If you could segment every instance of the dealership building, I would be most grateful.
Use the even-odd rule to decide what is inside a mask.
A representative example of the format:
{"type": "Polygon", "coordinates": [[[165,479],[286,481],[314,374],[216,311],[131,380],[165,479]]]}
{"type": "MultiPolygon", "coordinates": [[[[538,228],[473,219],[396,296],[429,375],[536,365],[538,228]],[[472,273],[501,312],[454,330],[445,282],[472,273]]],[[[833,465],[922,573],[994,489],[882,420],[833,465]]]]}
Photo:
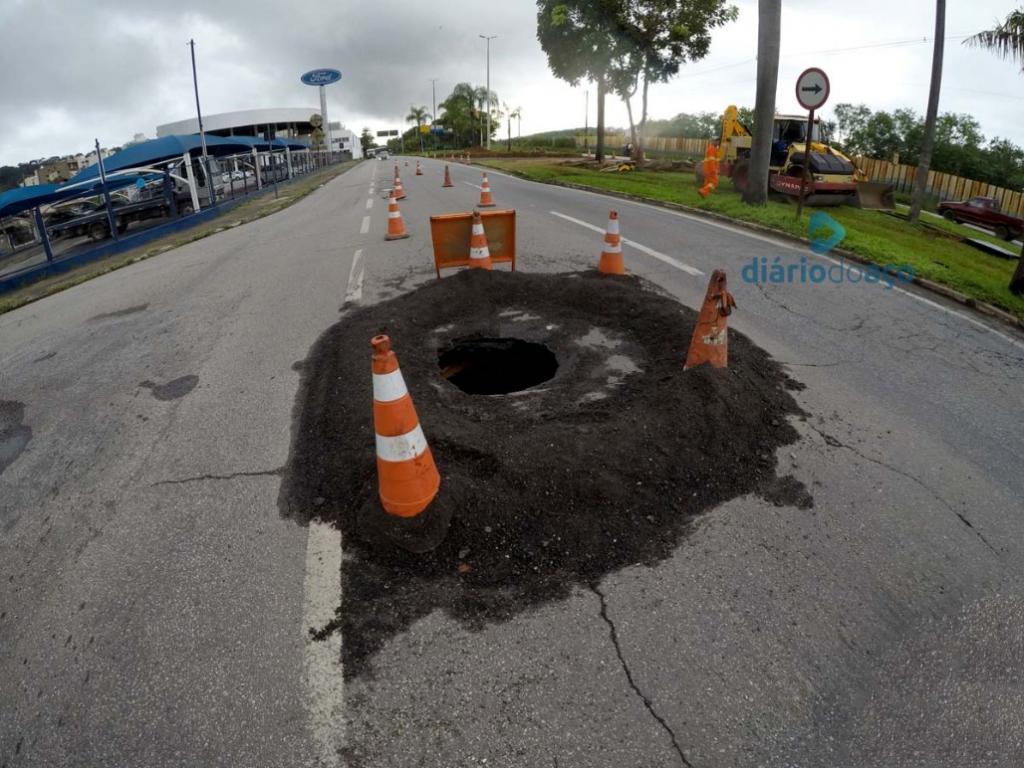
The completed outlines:
{"type": "MultiPolygon", "coordinates": [[[[202,116],[204,133],[223,137],[238,136],[250,136],[289,139],[310,143],[313,130],[310,120],[313,115],[319,115],[319,110],[312,108],[272,108],[266,109],[247,110],[202,116]]],[[[347,153],[354,159],[361,157],[361,147],[358,136],[338,122],[329,122],[326,134],[329,139],[331,149],[336,152],[347,153]]],[[[183,120],[156,126],[157,137],[194,134],[200,132],[197,117],[183,120]]]]}

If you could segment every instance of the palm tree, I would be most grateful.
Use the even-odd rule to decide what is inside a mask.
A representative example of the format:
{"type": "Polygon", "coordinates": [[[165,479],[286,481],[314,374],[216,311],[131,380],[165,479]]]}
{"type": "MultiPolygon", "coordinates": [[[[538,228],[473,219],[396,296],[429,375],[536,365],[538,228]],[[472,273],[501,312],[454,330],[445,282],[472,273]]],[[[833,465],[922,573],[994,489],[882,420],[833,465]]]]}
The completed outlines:
{"type": "Polygon", "coordinates": [[[521,136],[521,115],[522,107],[518,106],[508,112],[509,122],[509,134],[510,148],[511,144],[510,123],[513,118],[517,120],[518,130],[517,143],[521,136]]]}
{"type": "MultiPolygon", "coordinates": [[[[1005,20],[993,29],[980,32],[964,41],[967,45],[983,48],[993,52],[999,56],[1021,65],[1021,70],[1024,74],[1024,6],[1009,13],[1005,20]]],[[[1016,295],[1024,295],[1024,248],[1010,283],[1009,290],[1016,295]]]]}
{"type": "Polygon", "coordinates": [[[423,149],[423,136],[421,127],[425,121],[431,118],[426,106],[411,106],[409,112],[406,117],[407,122],[415,122],[417,127],[417,134],[419,135],[420,151],[422,155],[423,149]]]}
{"type": "Polygon", "coordinates": [[[945,31],[945,0],[936,0],[935,38],[934,43],[930,90],[920,155],[915,182],[912,192],[911,208],[908,219],[912,222],[918,220],[923,204],[935,141],[938,108],[941,86],[945,31]]]}
{"type": "Polygon", "coordinates": [[[474,100],[477,112],[480,122],[480,146],[485,145],[484,132],[485,118],[487,111],[491,111],[497,107],[499,103],[497,95],[492,89],[488,95],[488,91],[486,87],[481,86],[476,88],[474,92],[474,100]]]}
{"type": "Polygon", "coordinates": [[[758,43],[754,132],[746,185],[743,191],[743,201],[749,205],[766,205],[772,140],[779,63],[781,26],[781,0],[758,0],[758,43]]]}

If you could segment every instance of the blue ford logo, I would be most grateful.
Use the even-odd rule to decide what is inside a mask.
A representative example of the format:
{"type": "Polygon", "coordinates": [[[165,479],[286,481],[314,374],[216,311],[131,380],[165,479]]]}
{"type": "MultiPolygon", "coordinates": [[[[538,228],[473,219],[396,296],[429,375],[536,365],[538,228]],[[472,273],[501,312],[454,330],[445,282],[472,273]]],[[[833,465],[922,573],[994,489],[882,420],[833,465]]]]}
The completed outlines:
{"type": "Polygon", "coordinates": [[[303,74],[300,79],[304,84],[315,86],[327,85],[336,82],[341,79],[342,75],[340,71],[335,69],[315,69],[303,74]]]}

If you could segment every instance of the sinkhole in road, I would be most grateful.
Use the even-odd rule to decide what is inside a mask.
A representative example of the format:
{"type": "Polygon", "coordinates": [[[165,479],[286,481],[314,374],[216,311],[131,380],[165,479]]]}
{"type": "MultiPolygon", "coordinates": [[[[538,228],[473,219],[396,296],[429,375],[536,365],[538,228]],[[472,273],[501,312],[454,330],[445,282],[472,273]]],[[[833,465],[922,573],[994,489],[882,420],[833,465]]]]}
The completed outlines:
{"type": "Polygon", "coordinates": [[[440,349],[438,353],[438,364],[443,377],[467,394],[486,395],[498,395],[519,392],[550,380],[557,373],[558,363],[555,353],[545,344],[516,338],[469,337],[453,340],[448,347],[440,349]]]}
{"type": "Polygon", "coordinates": [[[340,630],[345,677],[372,673],[374,657],[421,618],[437,610],[471,631],[509,620],[532,607],[590,588],[614,571],[633,566],[653,566],[677,552],[695,517],[737,497],[753,494],[779,505],[805,507],[813,501],[797,478],[777,475],[776,450],[800,438],[790,419],[804,417],[791,392],[801,386],[748,338],[729,329],[729,369],[682,368],[697,315],[660,289],[632,276],[610,278],[595,271],[566,274],[465,270],[347,313],[318,339],[303,362],[292,430],[292,447],[281,482],[281,513],[300,522],[316,517],[341,529],[343,605],[329,624],[312,628],[316,639],[340,630]],[[409,519],[386,516],[379,501],[373,408],[370,338],[387,333],[441,478],[440,492],[423,514],[409,519]],[[429,538],[429,548],[405,546],[429,538]],[[506,390],[506,396],[471,394],[506,390]]]}

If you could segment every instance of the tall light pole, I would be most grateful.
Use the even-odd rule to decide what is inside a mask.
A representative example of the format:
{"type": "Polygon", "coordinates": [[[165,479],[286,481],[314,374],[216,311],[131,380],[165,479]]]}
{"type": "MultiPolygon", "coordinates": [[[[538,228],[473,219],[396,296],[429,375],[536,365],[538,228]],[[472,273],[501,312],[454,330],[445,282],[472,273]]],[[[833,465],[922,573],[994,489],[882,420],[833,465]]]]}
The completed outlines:
{"type": "Polygon", "coordinates": [[[437,135],[433,129],[437,119],[436,112],[436,84],[437,78],[431,78],[432,90],[432,101],[431,124],[431,134],[433,137],[433,142],[436,149],[437,146],[437,135]]]}
{"type": "Polygon", "coordinates": [[[495,39],[497,35],[486,36],[481,34],[479,37],[487,41],[487,53],[486,58],[487,64],[486,87],[487,130],[486,141],[486,149],[490,151],[491,129],[491,117],[490,98],[491,100],[490,83],[489,48],[490,40],[495,39]]]}
{"type": "Polygon", "coordinates": [[[188,44],[190,48],[195,97],[196,103],[198,124],[202,151],[203,160],[211,205],[215,205],[216,203],[213,181],[211,177],[207,149],[202,121],[198,89],[194,40],[191,38],[188,44]]]}

